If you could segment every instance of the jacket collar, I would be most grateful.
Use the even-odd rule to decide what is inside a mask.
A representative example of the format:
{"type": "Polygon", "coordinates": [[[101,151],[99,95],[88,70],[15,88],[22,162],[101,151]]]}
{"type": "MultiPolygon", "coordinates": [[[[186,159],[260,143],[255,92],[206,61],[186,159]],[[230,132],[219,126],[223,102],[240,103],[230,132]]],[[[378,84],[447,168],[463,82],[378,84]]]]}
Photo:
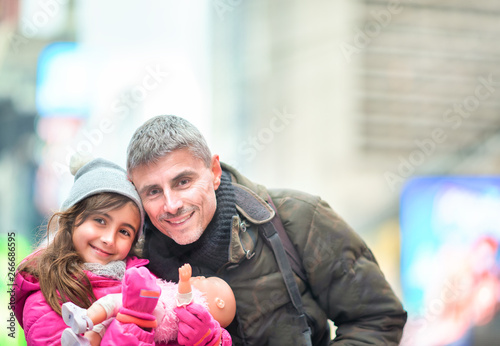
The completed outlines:
{"type": "Polygon", "coordinates": [[[258,229],[259,225],[268,222],[274,217],[275,213],[271,206],[258,195],[248,188],[233,181],[233,183],[236,199],[236,208],[239,215],[233,216],[231,230],[231,237],[229,251],[229,262],[234,264],[238,263],[245,258],[250,259],[254,254],[254,250],[258,235],[258,229]]]}
{"type": "Polygon", "coordinates": [[[236,207],[239,212],[249,221],[254,224],[258,224],[259,225],[270,221],[274,216],[275,212],[270,205],[259,196],[251,190],[244,186],[237,183],[233,183],[236,199],[236,207]]]}

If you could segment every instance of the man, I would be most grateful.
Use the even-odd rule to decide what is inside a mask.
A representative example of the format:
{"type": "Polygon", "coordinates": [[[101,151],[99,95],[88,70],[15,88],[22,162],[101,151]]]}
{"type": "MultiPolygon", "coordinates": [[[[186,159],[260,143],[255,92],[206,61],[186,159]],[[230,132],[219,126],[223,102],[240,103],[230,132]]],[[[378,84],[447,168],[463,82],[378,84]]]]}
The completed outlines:
{"type": "Polygon", "coordinates": [[[144,254],[150,261],[150,269],[157,275],[167,280],[178,280],[177,268],[184,263],[191,263],[193,275],[218,276],[227,281],[234,291],[237,303],[237,316],[228,329],[235,345],[306,345],[301,321],[292,302],[272,248],[259,230],[274,218],[274,210],[267,201],[270,196],[288,236],[300,257],[302,267],[306,273],[305,281],[295,276],[310,331],[313,345],[398,345],[406,319],[406,313],[387,282],[371,252],[361,238],[320,198],[300,192],[288,190],[269,190],[250,181],[232,168],[220,163],[218,155],[212,155],[201,133],[190,122],[175,116],[158,116],[149,120],[135,132],[128,147],[127,170],[141,197],[146,213],[144,254]],[[332,320],[337,327],[335,340],[331,341],[327,318],[332,320]]]}

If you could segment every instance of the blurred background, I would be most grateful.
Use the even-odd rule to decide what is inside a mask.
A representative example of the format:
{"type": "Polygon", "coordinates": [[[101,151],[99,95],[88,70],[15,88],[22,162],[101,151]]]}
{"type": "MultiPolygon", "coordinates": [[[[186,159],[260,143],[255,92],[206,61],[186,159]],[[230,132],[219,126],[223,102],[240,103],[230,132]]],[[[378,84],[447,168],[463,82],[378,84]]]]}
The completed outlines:
{"type": "Polygon", "coordinates": [[[16,264],[32,250],[40,226],[61,204],[73,181],[68,169],[69,157],[78,152],[106,158],[125,166],[127,144],[136,127],[157,114],[175,114],[187,118],[204,132],[213,152],[254,180],[269,187],[290,187],[322,196],[365,239],[409,314],[402,345],[490,345],[498,343],[498,257],[500,189],[500,52],[500,3],[493,0],[459,1],[360,1],[336,0],[293,1],[233,0],[187,1],[0,0],[0,216],[2,233],[0,307],[5,327],[0,334],[1,345],[25,344],[20,327],[9,331],[9,241],[15,245],[16,264]]]}

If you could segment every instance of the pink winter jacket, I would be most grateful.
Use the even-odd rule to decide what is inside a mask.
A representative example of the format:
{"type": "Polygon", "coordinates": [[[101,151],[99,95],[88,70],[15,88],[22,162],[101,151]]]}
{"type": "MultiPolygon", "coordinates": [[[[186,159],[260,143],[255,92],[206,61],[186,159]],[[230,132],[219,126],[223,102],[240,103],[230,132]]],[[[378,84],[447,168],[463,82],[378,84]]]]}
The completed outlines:
{"type": "MultiPolygon", "coordinates": [[[[21,274],[18,273],[15,280],[15,305],[14,309],[17,320],[23,329],[28,346],[33,345],[60,345],[61,335],[64,329],[68,328],[60,315],[55,312],[46,301],[42,294],[38,280],[31,276],[25,273],[21,274]]],[[[100,345],[124,345],[128,344],[143,345],[153,345],[153,333],[149,333],[134,325],[128,325],[121,333],[113,332],[108,334],[109,328],[100,345]],[[112,336],[114,340],[107,340],[112,336]]],[[[95,295],[97,299],[109,294],[121,292],[122,285],[121,281],[98,276],[90,272],[86,272],[92,286],[95,295]]],[[[132,257],[127,260],[127,268],[143,266],[147,264],[149,260],[132,257]]]]}

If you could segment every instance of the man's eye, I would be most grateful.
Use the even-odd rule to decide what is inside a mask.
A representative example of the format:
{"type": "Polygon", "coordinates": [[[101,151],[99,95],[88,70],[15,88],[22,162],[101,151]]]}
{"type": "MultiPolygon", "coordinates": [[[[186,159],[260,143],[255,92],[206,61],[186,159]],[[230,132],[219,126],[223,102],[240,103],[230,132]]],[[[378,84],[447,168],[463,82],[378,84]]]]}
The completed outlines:
{"type": "Polygon", "coordinates": [[[160,191],[159,189],[153,189],[149,191],[148,195],[153,196],[161,192],[160,191]]]}
{"type": "Polygon", "coordinates": [[[178,185],[181,186],[187,185],[189,183],[189,179],[183,179],[181,180],[180,180],[178,185]]]}

